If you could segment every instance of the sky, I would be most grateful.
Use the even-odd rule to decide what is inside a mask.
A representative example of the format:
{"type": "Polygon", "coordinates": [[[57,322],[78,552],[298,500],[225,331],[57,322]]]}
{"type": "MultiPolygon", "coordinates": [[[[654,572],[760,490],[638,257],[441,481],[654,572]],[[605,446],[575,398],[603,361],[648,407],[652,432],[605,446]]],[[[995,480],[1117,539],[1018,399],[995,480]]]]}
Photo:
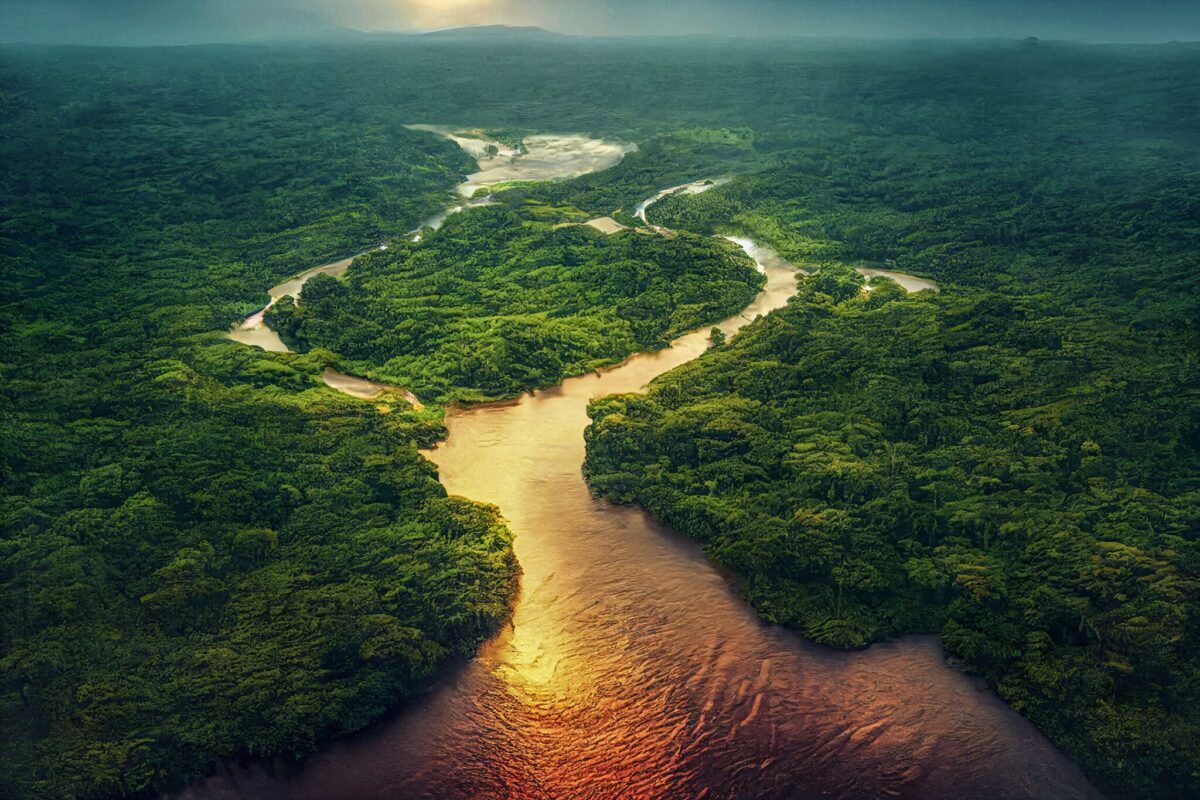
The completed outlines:
{"type": "Polygon", "coordinates": [[[1076,41],[1153,42],[1200,39],[1200,0],[0,0],[0,41],[64,42],[106,44],[166,44],[253,40],[311,36],[340,27],[373,31],[416,31],[475,24],[537,25],[559,32],[583,35],[622,35],[825,36],[871,38],[970,38],[983,37],[1063,39],[1076,41]]]}

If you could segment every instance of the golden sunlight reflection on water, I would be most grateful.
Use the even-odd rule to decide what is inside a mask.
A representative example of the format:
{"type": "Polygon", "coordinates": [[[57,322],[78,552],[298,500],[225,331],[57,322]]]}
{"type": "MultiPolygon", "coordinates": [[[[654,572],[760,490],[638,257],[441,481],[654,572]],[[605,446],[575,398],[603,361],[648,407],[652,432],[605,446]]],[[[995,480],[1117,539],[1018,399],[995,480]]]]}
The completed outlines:
{"type": "MultiPolygon", "coordinates": [[[[599,395],[640,390],[652,378],[699,355],[706,348],[707,331],[688,335],[666,350],[636,356],[608,373],[585,375],[511,403],[455,411],[446,418],[450,437],[431,453],[450,492],[499,505],[512,527],[524,579],[512,623],[485,645],[478,656],[425,698],[360,734],[332,744],[298,767],[259,763],[234,767],[187,790],[185,798],[294,798],[317,800],[468,798],[848,798],[1083,798],[1096,796],[1077,769],[1034,728],[974,680],[946,666],[935,638],[911,637],[852,653],[814,646],[785,630],[762,624],[695,544],[657,524],[638,508],[613,506],[591,496],[581,476],[587,401],[599,395]]],[[[728,333],[782,303],[793,292],[795,276],[773,252],[756,251],[769,285],[749,309],[721,325],[728,333]]]]}

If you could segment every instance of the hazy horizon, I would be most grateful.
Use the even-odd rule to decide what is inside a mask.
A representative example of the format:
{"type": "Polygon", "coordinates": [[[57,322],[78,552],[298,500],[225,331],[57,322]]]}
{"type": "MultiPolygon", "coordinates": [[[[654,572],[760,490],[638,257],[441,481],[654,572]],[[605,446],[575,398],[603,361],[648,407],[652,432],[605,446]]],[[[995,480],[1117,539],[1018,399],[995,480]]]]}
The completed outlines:
{"type": "Polygon", "coordinates": [[[472,25],[539,26],[558,33],[588,36],[696,36],[897,39],[1036,38],[1082,42],[1145,43],[1200,40],[1200,3],[1176,0],[1148,0],[1137,5],[1111,0],[857,0],[598,0],[329,0],[0,0],[0,42],[119,45],[172,45],[322,37],[343,31],[411,33],[472,25]]]}

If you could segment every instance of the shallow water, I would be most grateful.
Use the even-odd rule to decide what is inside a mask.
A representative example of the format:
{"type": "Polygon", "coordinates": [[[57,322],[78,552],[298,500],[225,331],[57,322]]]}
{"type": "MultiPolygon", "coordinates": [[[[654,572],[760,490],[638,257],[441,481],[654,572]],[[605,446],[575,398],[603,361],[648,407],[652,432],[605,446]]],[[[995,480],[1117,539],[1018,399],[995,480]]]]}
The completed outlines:
{"type": "Polygon", "coordinates": [[[228,334],[228,338],[241,343],[259,347],[269,352],[291,352],[276,332],[265,324],[265,314],[276,302],[284,297],[291,296],[298,301],[308,280],[318,274],[327,274],[339,278],[349,267],[354,258],[350,257],[306,270],[267,290],[270,300],[266,306],[239,323],[235,323],[228,334]]]}
{"type": "MultiPolygon", "coordinates": [[[[708,331],[687,335],[666,350],[638,355],[611,371],[583,376],[508,403],[455,411],[448,415],[449,438],[430,454],[450,492],[498,505],[512,527],[524,578],[512,624],[488,642],[477,657],[422,700],[355,736],[331,744],[297,768],[257,764],[235,767],[184,792],[183,798],[287,798],[337,800],[440,798],[854,798],[1081,798],[1097,796],[1075,767],[1032,726],[974,680],[947,666],[933,637],[911,637],[850,653],[818,647],[782,629],[762,624],[695,544],[659,525],[637,507],[617,507],[591,496],[581,476],[587,401],[599,395],[640,390],[652,378],[703,353],[708,331]]],[[[794,292],[795,274],[771,251],[739,239],[767,275],[768,286],[748,309],[720,325],[728,333],[783,303],[794,292]]]]}
{"type": "Polygon", "coordinates": [[[324,274],[336,277],[342,276],[348,269],[355,257],[349,257],[304,271],[269,289],[268,293],[274,302],[286,296],[291,296],[297,299],[301,297],[303,286],[313,277],[319,274],[324,274]]]}
{"type": "MultiPolygon", "coordinates": [[[[476,160],[479,169],[456,187],[458,194],[472,200],[449,204],[446,208],[424,220],[408,236],[418,242],[425,228],[439,229],[452,214],[493,203],[491,196],[473,197],[478,190],[502,182],[518,180],[549,180],[573,177],[615,165],[636,146],[611,141],[594,139],[580,134],[545,134],[526,137],[524,153],[487,138],[460,135],[450,126],[417,124],[405,127],[435,134],[455,142],[476,160]],[[487,152],[488,145],[494,146],[495,153],[487,152]]],[[[264,313],[282,297],[291,296],[299,300],[304,284],[314,275],[323,273],[341,277],[353,261],[352,257],[309,269],[268,290],[270,300],[264,308],[242,321],[234,324],[228,334],[230,339],[271,352],[289,352],[289,348],[264,321],[264,313]]]]}
{"type": "Polygon", "coordinates": [[[432,216],[422,221],[420,225],[409,233],[413,241],[420,241],[422,231],[426,228],[439,229],[450,216],[471,208],[475,208],[493,204],[495,201],[490,194],[483,197],[477,198],[461,203],[452,205],[432,216]]]}
{"type": "Polygon", "coordinates": [[[331,388],[358,399],[367,400],[375,400],[388,393],[396,394],[408,401],[417,411],[425,409],[413,393],[401,387],[349,375],[328,367],[324,370],[322,377],[324,383],[331,388]]]}
{"type": "Polygon", "coordinates": [[[490,160],[480,161],[480,171],[469,175],[467,181],[456,188],[462,196],[471,197],[477,190],[505,182],[549,180],[573,177],[608,168],[618,163],[632,148],[624,144],[591,138],[577,134],[547,135],[528,136],[524,140],[527,152],[511,156],[499,156],[490,160]]]}
{"type": "Polygon", "coordinates": [[[869,280],[876,277],[885,277],[894,280],[909,293],[925,290],[939,291],[938,286],[934,281],[899,272],[870,268],[856,268],[858,272],[869,280]]]}
{"type": "MultiPolygon", "coordinates": [[[[646,216],[649,208],[666,197],[677,194],[700,194],[729,182],[730,178],[724,177],[716,179],[703,179],[663,189],[651,197],[639,202],[635,207],[634,215],[642,220],[645,224],[650,224],[646,216]]],[[[651,226],[657,229],[667,230],[658,226],[651,226]]]]}
{"type": "Polygon", "coordinates": [[[595,139],[582,134],[539,134],[523,138],[524,151],[518,151],[488,139],[460,136],[452,127],[437,125],[408,125],[412,129],[433,133],[454,141],[476,159],[480,170],[467,176],[467,180],[455,188],[462,197],[471,197],[479,190],[505,182],[551,180],[574,177],[614,166],[629,152],[635,149],[634,145],[606,140],[595,139]],[[495,154],[489,154],[485,149],[489,144],[496,147],[495,154]]]}
{"type": "Polygon", "coordinates": [[[510,158],[519,154],[519,150],[479,135],[465,136],[459,134],[458,129],[451,126],[428,124],[412,124],[404,126],[408,129],[432,133],[454,142],[478,162],[482,160],[493,158],[510,158]],[[488,153],[489,146],[494,147],[494,152],[488,153]]]}
{"type": "Polygon", "coordinates": [[[261,311],[242,322],[234,325],[227,335],[229,339],[247,345],[257,347],[268,352],[291,352],[288,347],[274,330],[267,326],[262,318],[261,311]]]}

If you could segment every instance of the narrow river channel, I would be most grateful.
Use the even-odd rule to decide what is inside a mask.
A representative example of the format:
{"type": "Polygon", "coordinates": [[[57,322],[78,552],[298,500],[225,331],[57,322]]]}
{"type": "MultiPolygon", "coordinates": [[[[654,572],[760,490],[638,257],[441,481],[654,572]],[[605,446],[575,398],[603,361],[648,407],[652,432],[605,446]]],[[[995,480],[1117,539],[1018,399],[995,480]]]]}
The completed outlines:
{"type": "MultiPolygon", "coordinates": [[[[638,391],[655,377],[702,354],[707,344],[705,331],[686,335],[666,350],[636,356],[608,372],[585,375],[507,403],[456,410],[447,416],[448,438],[429,454],[449,492],[498,505],[512,528],[524,579],[513,619],[477,656],[419,701],[357,735],[332,743],[300,765],[258,763],[231,767],[183,792],[183,798],[297,798],[304,800],[619,798],[844,798],[848,800],[879,798],[1085,798],[1097,796],[1076,767],[1036,729],[975,680],[946,665],[935,637],[909,637],[851,653],[820,647],[760,620],[695,544],[656,523],[637,507],[618,507],[592,497],[581,475],[588,399],[610,393],[638,391]]],[[[737,239],[768,276],[768,285],[749,308],[720,324],[727,334],[784,303],[795,290],[796,272],[770,249],[737,239]]]]}

